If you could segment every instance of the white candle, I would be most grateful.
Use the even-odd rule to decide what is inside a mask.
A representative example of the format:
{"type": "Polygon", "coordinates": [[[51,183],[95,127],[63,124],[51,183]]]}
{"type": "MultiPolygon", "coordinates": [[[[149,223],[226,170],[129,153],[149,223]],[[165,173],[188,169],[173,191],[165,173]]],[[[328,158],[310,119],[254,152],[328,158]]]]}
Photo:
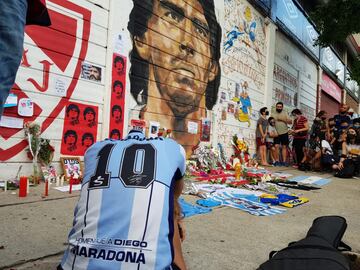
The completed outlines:
{"type": "Polygon", "coordinates": [[[64,175],[62,175],[61,178],[60,182],[60,186],[63,186],[64,184],[64,175]]]}
{"type": "Polygon", "coordinates": [[[7,190],[7,180],[4,180],[4,192],[8,191],[7,190]]]}
{"type": "Polygon", "coordinates": [[[60,176],[57,176],[56,179],[56,187],[58,187],[60,183],[60,176]]]}

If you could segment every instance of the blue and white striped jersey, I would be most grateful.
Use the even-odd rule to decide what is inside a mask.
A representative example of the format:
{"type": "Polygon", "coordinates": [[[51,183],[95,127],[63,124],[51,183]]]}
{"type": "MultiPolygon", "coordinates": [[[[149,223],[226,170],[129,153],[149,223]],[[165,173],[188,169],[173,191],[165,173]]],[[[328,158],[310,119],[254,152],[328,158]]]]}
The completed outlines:
{"type": "Polygon", "coordinates": [[[132,130],[124,140],[106,140],[95,144],[86,151],[85,158],[85,172],[79,201],[75,209],[73,227],[69,234],[69,246],[64,255],[61,265],[64,270],[75,269],[99,269],[170,269],[173,258],[172,240],[173,236],[173,207],[174,199],[173,194],[174,182],[182,177],[185,171],[185,150],[177,143],[171,139],[158,138],[146,139],[142,132],[132,130]]]}

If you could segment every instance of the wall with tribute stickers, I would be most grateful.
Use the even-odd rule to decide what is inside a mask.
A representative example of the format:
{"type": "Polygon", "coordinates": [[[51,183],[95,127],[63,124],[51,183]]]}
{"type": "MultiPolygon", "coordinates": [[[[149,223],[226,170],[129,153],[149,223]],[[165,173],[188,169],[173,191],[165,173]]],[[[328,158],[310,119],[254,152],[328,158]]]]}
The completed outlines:
{"type": "MultiPolygon", "coordinates": [[[[10,107],[5,109],[5,120],[0,123],[0,171],[16,172],[19,166],[24,164],[22,174],[31,174],[31,163],[26,154],[27,143],[22,126],[26,121],[41,124],[41,137],[50,139],[55,149],[54,164],[58,169],[60,156],[83,156],[86,150],[94,142],[105,138],[122,139],[134,123],[140,123],[146,127],[146,136],[156,136],[160,133],[167,133],[185,147],[188,157],[192,152],[192,148],[200,142],[217,146],[220,142],[228,158],[233,152],[231,141],[234,134],[244,138],[250,146],[251,153],[255,153],[255,132],[259,109],[265,105],[266,100],[271,101],[274,83],[272,71],[283,74],[279,63],[267,66],[269,47],[268,27],[271,22],[246,0],[123,0],[119,1],[101,0],[45,0],[52,20],[52,26],[48,28],[32,26],[26,28],[23,58],[9,102],[10,107]]],[[[313,83],[313,67],[308,69],[307,59],[299,69],[297,88],[306,90],[308,83],[313,83]]],[[[313,97],[305,93],[300,98],[299,104],[310,111],[313,105],[313,97]]]]}
{"type": "Polygon", "coordinates": [[[54,164],[60,171],[60,156],[82,156],[88,147],[101,137],[101,132],[104,121],[103,113],[104,109],[105,85],[107,72],[106,65],[108,34],[109,0],[73,0],[69,1],[59,0],[45,0],[53,24],[49,27],[26,26],[23,55],[11,97],[14,102],[4,110],[5,122],[0,123],[0,170],[2,174],[1,178],[5,177],[14,178],[19,166],[23,165],[20,175],[28,175],[32,173],[31,163],[26,150],[28,146],[22,126],[27,122],[33,122],[39,124],[41,128],[41,137],[50,139],[50,144],[55,147],[54,164]]]}

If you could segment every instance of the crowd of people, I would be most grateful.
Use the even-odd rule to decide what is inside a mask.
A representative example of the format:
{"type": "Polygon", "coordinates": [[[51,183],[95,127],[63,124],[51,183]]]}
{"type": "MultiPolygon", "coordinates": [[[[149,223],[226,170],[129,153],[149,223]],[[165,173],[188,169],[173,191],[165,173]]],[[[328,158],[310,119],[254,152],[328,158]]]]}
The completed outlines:
{"type": "Polygon", "coordinates": [[[304,171],[313,170],[334,172],[336,176],[346,178],[359,175],[360,171],[360,117],[346,104],[340,104],[339,113],[330,117],[325,110],[319,111],[310,126],[309,120],[302,114],[300,109],[294,109],[289,116],[282,102],[278,102],[271,114],[266,107],[260,108],[260,116],[257,123],[256,132],[256,139],[259,159],[262,166],[268,166],[292,166],[304,171]]]}

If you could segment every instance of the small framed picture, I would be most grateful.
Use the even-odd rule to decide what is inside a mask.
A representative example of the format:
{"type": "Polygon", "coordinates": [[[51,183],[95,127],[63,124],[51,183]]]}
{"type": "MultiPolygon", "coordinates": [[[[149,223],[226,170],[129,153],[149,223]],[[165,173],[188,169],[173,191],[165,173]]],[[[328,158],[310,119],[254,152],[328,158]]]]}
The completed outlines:
{"type": "Polygon", "coordinates": [[[81,163],[80,158],[76,157],[61,157],[60,159],[65,177],[65,178],[68,182],[72,176],[75,179],[81,179],[83,175],[82,167],[81,163]]]}

